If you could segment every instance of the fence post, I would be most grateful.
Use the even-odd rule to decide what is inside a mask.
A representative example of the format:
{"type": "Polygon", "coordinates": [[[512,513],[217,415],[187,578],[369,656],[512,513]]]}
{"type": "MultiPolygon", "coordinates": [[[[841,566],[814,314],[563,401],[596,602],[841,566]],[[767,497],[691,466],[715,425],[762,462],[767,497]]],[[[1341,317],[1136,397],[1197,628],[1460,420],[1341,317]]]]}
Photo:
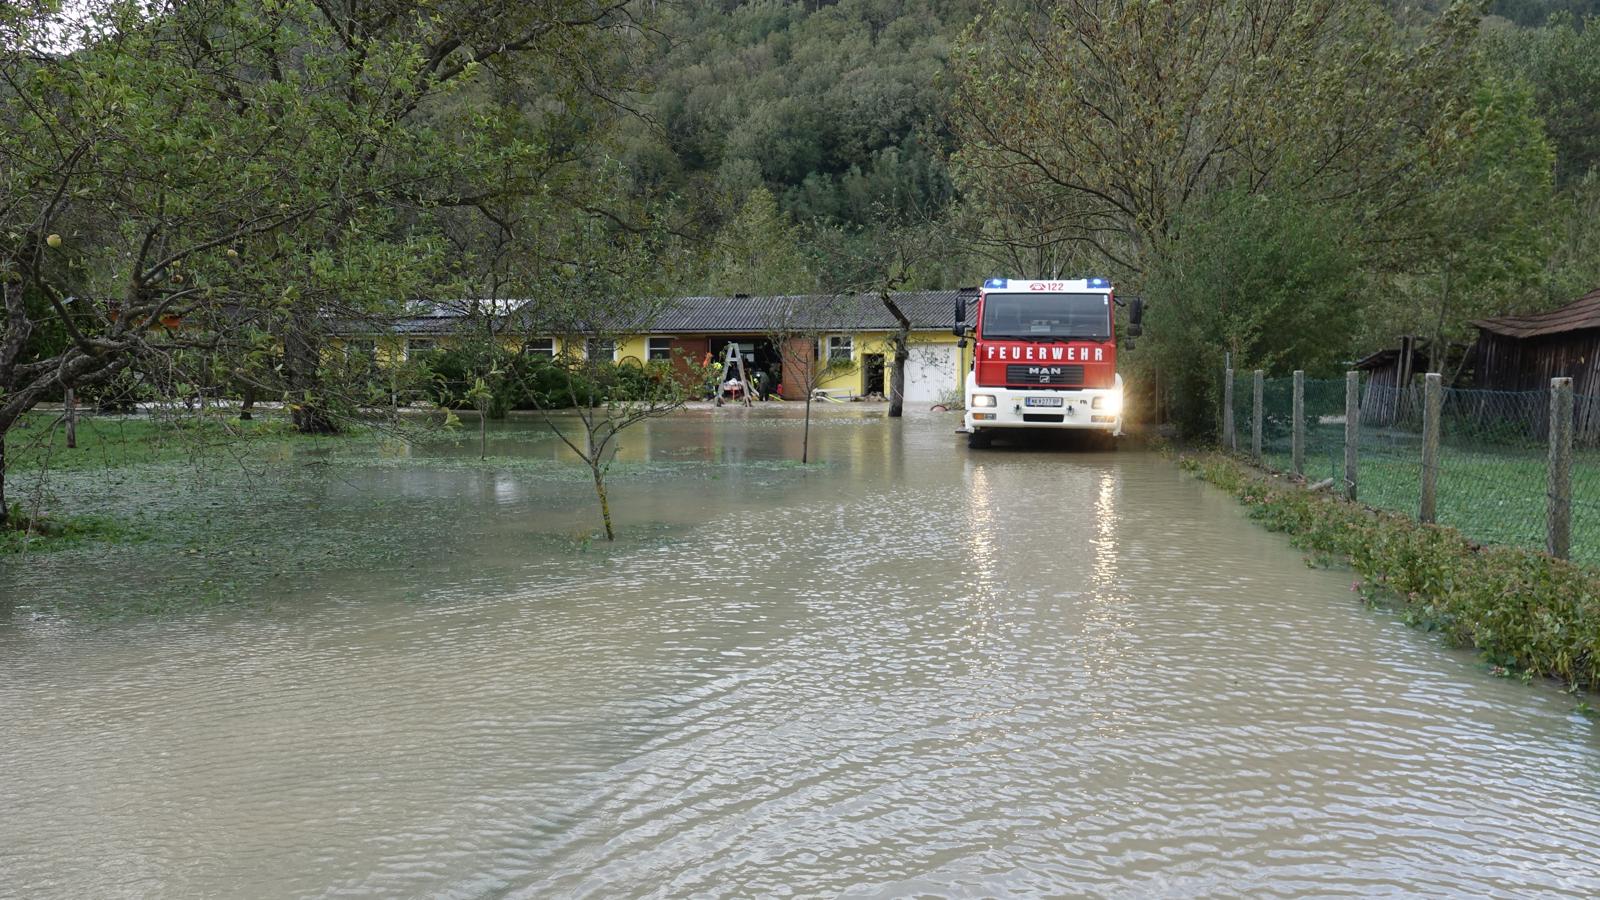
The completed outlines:
{"type": "Polygon", "coordinates": [[[1234,370],[1229,366],[1225,371],[1225,380],[1223,396],[1223,446],[1231,451],[1237,451],[1237,444],[1234,424],[1233,397],[1234,370]]]}
{"type": "Polygon", "coordinates": [[[1257,369],[1253,373],[1252,442],[1252,457],[1255,463],[1259,465],[1262,461],[1263,437],[1264,374],[1263,370],[1257,369]]]}
{"type": "Polygon", "coordinates": [[[1304,399],[1304,384],[1305,374],[1304,370],[1296,370],[1293,374],[1292,425],[1292,473],[1298,477],[1304,477],[1305,422],[1304,399]]]}
{"type": "Polygon", "coordinates": [[[77,423],[77,413],[75,391],[71,388],[66,388],[64,398],[64,412],[66,445],[67,449],[75,449],[77,445],[76,429],[77,423]]]}
{"type": "Polygon", "coordinates": [[[1436,503],[1440,446],[1442,402],[1442,382],[1440,373],[1426,373],[1425,386],[1421,481],[1420,492],[1419,521],[1426,523],[1436,523],[1436,503]]]}
{"type": "Polygon", "coordinates": [[[1356,371],[1349,371],[1346,376],[1345,431],[1345,497],[1353,501],[1357,499],[1357,467],[1358,461],[1360,416],[1361,412],[1359,386],[1360,373],[1356,371]]]}
{"type": "Polygon", "coordinates": [[[1569,558],[1570,544],[1572,492],[1571,479],[1573,391],[1572,379],[1568,377],[1552,378],[1549,439],[1547,550],[1550,555],[1563,559],[1569,558]]]}

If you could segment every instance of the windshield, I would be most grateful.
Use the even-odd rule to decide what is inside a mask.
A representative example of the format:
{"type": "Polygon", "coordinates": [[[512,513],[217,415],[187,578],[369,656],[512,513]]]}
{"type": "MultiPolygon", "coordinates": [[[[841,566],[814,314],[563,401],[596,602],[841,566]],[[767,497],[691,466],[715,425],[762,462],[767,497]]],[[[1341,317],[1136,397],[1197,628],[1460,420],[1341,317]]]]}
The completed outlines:
{"type": "Polygon", "coordinates": [[[1104,340],[1110,338],[1110,318],[1109,295],[1104,293],[1029,293],[1025,294],[989,294],[985,295],[981,334],[984,339],[1012,338],[1078,338],[1104,340]]]}

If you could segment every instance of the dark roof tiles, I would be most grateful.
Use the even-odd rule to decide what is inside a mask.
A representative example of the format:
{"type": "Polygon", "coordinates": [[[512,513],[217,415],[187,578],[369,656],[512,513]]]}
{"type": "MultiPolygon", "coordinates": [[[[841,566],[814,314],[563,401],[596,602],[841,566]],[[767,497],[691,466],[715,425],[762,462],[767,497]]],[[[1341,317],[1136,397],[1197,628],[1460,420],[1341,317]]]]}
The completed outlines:
{"type": "MultiPolygon", "coordinates": [[[[893,330],[898,324],[876,294],[847,295],[699,296],[678,298],[667,303],[659,313],[639,325],[620,330],[641,334],[768,334],[783,331],[866,331],[893,330]]],[[[424,335],[450,334],[475,313],[466,302],[412,304],[410,315],[389,321],[380,327],[374,322],[365,327],[345,326],[345,330],[424,335]]],[[[959,290],[896,292],[891,295],[916,330],[946,330],[954,324],[954,306],[959,290]]],[[[518,311],[526,316],[519,328],[538,328],[530,323],[541,319],[536,303],[519,303],[514,311],[503,300],[496,304],[499,315],[518,311]]],[[[974,323],[976,293],[968,293],[967,324],[974,323]]]]}
{"type": "MultiPolygon", "coordinates": [[[[717,297],[705,296],[677,298],[643,330],[664,333],[761,333],[789,329],[822,330],[892,330],[899,325],[875,293],[840,296],[810,295],[717,297]]],[[[949,329],[954,323],[954,305],[959,291],[897,292],[891,295],[916,330],[949,329]]],[[[973,306],[968,306],[968,323],[972,322],[973,306]]]]}
{"type": "Polygon", "coordinates": [[[1485,331],[1516,338],[1529,338],[1589,329],[1600,328],[1600,288],[1572,303],[1551,312],[1522,316],[1504,316],[1475,321],[1473,325],[1485,331]]]}

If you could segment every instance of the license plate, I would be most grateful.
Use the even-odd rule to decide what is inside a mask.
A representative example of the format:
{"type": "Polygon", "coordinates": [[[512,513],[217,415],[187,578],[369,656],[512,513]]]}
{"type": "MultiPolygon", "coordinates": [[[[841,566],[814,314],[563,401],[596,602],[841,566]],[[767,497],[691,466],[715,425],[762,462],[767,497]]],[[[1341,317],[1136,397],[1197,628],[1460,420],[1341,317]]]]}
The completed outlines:
{"type": "Polygon", "coordinates": [[[1025,399],[1025,405],[1029,407],[1061,407],[1063,404],[1063,399],[1058,397],[1030,397],[1025,399]]]}

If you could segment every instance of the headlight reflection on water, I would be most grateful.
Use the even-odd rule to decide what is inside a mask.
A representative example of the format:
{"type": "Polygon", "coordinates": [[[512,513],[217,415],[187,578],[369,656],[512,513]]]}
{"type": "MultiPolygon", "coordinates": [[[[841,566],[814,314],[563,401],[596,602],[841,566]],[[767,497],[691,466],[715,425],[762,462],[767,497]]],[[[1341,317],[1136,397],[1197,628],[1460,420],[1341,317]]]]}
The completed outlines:
{"type": "Polygon", "coordinates": [[[1095,584],[1100,587],[1110,587],[1114,582],[1118,558],[1117,545],[1117,518],[1116,499],[1117,477],[1112,471],[1100,473],[1094,506],[1095,511],[1093,567],[1095,584]]]}
{"type": "Polygon", "coordinates": [[[996,602],[999,575],[996,542],[997,531],[992,486],[983,465],[970,469],[971,477],[966,494],[968,506],[968,527],[966,533],[966,558],[969,575],[961,587],[970,590],[971,616],[974,641],[981,642],[990,630],[997,611],[996,602]]]}

